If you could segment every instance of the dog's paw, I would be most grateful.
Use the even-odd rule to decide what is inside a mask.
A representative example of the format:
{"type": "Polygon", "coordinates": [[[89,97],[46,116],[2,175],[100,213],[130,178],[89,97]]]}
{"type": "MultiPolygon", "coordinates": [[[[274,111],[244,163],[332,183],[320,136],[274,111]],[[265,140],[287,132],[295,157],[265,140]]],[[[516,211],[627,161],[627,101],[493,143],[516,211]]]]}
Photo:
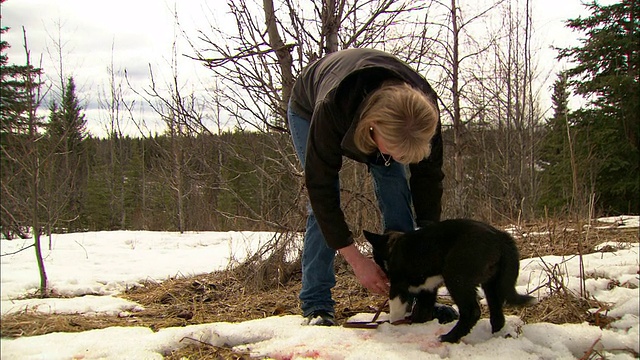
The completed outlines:
{"type": "Polygon", "coordinates": [[[455,334],[447,333],[449,334],[441,335],[439,338],[440,342],[455,343],[459,342],[459,341],[461,337],[455,335],[455,334]]]}

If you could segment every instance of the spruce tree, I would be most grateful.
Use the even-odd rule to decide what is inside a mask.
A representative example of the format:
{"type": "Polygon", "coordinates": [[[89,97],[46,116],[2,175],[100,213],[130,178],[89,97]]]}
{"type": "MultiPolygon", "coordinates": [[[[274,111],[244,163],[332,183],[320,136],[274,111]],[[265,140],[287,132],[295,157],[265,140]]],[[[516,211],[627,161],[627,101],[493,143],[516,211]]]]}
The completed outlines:
{"type": "Polygon", "coordinates": [[[25,190],[25,184],[29,184],[32,178],[27,170],[32,170],[32,164],[37,163],[37,145],[36,140],[30,137],[30,133],[36,133],[42,124],[41,119],[35,115],[39,101],[38,97],[40,84],[39,80],[42,70],[34,67],[28,62],[24,65],[9,64],[9,58],[6,52],[10,45],[2,35],[10,29],[3,26],[0,30],[0,162],[2,189],[0,195],[0,227],[5,237],[10,238],[15,236],[26,237],[32,208],[27,207],[30,197],[25,190]]]}
{"type": "Polygon", "coordinates": [[[54,177],[50,180],[57,182],[58,191],[63,190],[62,196],[56,196],[56,201],[64,211],[60,219],[68,224],[69,230],[74,230],[81,213],[88,177],[86,145],[85,140],[87,136],[86,131],[86,121],[83,109],[77,97],[74,79],[70,77],[67,82],[61,98],[60,104],[52,103],[50,107],[50,121],[48,131],[48,136],[52,150],[56,155],[54,177]]]}
{"type": "Polygon", "coordinates": [[[568,27],[586,34],[580,45],[559,50],[559,58],[569,60],[577,65],[567,71],[575,92],[588,100],[588,105],[575,112],[575,129],[579,132],[576,152],[581,158],[583,167],[588,167],[593,173],[593,191],[596,196],[598,209],[609,214],[640,213],[639,163],[640,95],[638,80],[638,69],[640,61],[640,2],[633,0],[622,0],[610,5],[602,5],[595,1],[586,5],[591,12],[588,17],[572,19],[567,22],[568,27]]]}
{"type": "Polygon", "coordinates": [[[572,188],[572,183],[569,140],[568,131],[570,125],[568,101],[571,94],[569,89],[567,73],[560,73],[553,86],[552,102],[553,116],[547,121],[544,139],[541,149],[541,158],[544,171],[542,175],[542,187],[543,193],[540,201],[540,205],[553,213],[566,211],[571,202],[572,188]]]}
{"type": "Polygon", "coordinates": [[[19,134],[25,132],[27,127],[28,104],[34,100],[29,97],[28,86],[35,87],[39,85],[37,81],[38,77],[43,71],[30,65],[21,65],[9,64],[9,58],[6,52],[10,45],[2,35],[9,31],[9,27],[0,27],[0,119],[1,123],[0,134],[4,135],[8,133],[19,134]],[[24,80],[28,78],[32,80],[29,83],[24,80]]]}

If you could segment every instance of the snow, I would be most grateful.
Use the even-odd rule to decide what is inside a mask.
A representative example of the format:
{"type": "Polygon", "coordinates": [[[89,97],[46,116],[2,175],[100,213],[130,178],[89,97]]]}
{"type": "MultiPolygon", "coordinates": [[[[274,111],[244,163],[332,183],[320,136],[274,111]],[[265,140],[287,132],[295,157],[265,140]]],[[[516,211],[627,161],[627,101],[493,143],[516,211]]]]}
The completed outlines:
{"type": "MultiPolygon", "coordinates": [[[[483,318],[459,344],[439,343],[438,336],[449,331],[456,323],[440,324],[435,321],[424,324],[400,325],[381,324],[377,329],[305,326],[300,315],[275,316],[237,323],[220,322],[162,329],[156,332],[146,327],[113,327],[76,333],[53,333],[37,336],[0,339],[1,359],[162,359],[163,355],[187,345],[206,343],[250,352],[252,356],[279,359],[547,359],[580,359],[591,349],[607,359],[636,359],[639,351],[639,243],[601,243],[602,252],[584,255],[581,259],[585,274],[584,289],[590,298],[598,300],[605,309],[591,309],[617,319],[604,329],[586,324],[523,323],[517,316],[507,316],[507,325],[499,332],[492,335],[488,319],[483,318]]],[[[135,231],[113,231],[53,235],[49,249],[47,237],[43,239],[45,262],[51,288],[67,298],[37,299],[18,299],[37,290],[40,281],[32,248],[16,252],[31,244],[31,240],[0,240],[1,315],[25,312],[123,316],[143,310],[142,305],[117,297],[123,290],[149,280],[160,282],[174,276],[203,274],[233,266],[270,240],[274,234],[253,232],[225,232],[179,233],[135,231]]],[[[549,295],[551,287],[563,286],[579,295],[581,287],[579,256],[545,256],[522,260],[517,287],[520,292],[529,292],[540,299],[549,295]]],[[[637,226],[639,216],[608,219],[617,226],[637,226]]],[[[373,314],[357,314],[356,319],[367,319],[373,314]]]]}

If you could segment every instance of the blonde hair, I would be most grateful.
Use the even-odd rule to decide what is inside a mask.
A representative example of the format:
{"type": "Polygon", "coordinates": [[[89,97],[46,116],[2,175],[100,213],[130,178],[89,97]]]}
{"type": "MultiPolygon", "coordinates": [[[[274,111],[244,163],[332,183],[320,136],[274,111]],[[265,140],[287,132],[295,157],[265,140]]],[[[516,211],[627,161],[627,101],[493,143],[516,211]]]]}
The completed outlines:
{"type": "Polygon", "coordinates": [[[405,83],[396,83],[389,85],[385,84],[370,94],[364,101],[359,122],[355,130],[354,139],[356,147],[361,151],[368,154],[375,152],[378,148],[372,137],[371,129],[375,128],[377,135],[382,138],[389,149],[393,150],[396,155],[393,159],[403,164],[416,163],[429,156],[431,149],[431,140],[436,131],[439,115],[435,104],[422,92],[405,83]]]}

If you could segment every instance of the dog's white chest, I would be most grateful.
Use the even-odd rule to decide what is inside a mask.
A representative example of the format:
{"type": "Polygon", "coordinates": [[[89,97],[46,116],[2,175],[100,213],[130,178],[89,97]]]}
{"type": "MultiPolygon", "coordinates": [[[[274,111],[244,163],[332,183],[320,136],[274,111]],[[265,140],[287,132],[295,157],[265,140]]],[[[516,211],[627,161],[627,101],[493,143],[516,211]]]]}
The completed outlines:
{"type": "Polygon", "coordinates": [[[443,284],[444,280],[440,274],[436,276],[428,277],[422,285],[416,286],[411,286],[408,288],[409,292],[414,293],[418,293],[424,291],[434,292],[439,286],[443,284]]]}

